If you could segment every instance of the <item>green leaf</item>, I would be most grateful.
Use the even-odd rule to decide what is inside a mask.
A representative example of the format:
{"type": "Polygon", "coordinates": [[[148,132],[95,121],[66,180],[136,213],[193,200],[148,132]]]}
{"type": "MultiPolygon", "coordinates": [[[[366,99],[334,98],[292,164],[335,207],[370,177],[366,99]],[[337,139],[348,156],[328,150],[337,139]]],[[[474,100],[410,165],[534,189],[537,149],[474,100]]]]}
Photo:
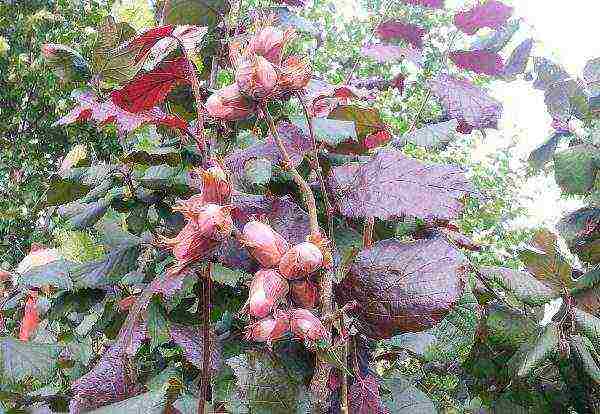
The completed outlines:
{"type": "Polygon", "coordinates": [[[77,203],[78,210],[69,218],[68,223],[69,227],[74,230],[83,230],[93,225],[105,214],[111,203],[108,199],[103,198],[97,201],[85,204],[81,203],[77,203]]]}
{"type": "Polygon", "coordinates": [[[389,410],[395,414],[438,414],[433,402],[425,393],[417,388],[409,381],[403,378],[391,378],[384,381],[384,385],[391,390],[391,396],[383,402],[389,410]]]}
{"type": "Polygon", "coordinates": [[[250,350],[243,354],[227,359],[226,362],[234,372],[237,378],[235,391],[228,403],[228,408],[232,411],[238,413],[267,414],[288,414],[296,411],[297,406],[302,389],[295,378],[290,375],[287,370],[277,363],[273,356],[261,351],[250,350]]]}
{"type": "Polygon", "coordinates": [[[61,170],[67,170],[71,168],[87,167],[90,165],[90,161],[86,146],[83,144],[77,144],[69,151],[62,161],[61,166],[61,170]]]}
{"type": "Polygon", "coordinates": [[[79,289],[88,288],[99,288],[108,286],[117,282],[118,280],[131,271],[137,266],[137,260],[139,253],[139,246],[122,245],[113,249],[102,259],[73,266],[70,273],[75,287],[79,289]]]}
{"type": "Polygon", "coordinates": [[[558,293],[554,292],[552,289],[541,282],[528,273],[513,270],[508,268],[498,267],[484,267],[480,269],[480,274],[488,280],[497,283],[503,288],[514,294],[520,301],[533,306],[541,305],[557,297],[558,293]]]}
{"type": "Polygon", "coordinates": [[[583,334],[588,338],[598,344],[600,350],[600,318],[576,308],[573,308],[572,311],[573,319],[577,327],[579,332],[583,334]]]}
{"type": "Polygon", "coordinates": [[[427,332],[436,337],[436,341],[428,348],[425,354],[425,358],[429,361],[441,361],[448,362],[463,359],[468,355],[474,343],[478,324],[481,314],[480,308],[476,299],[468,285],[457,303],[443,320],[427,332]]]}
{"type": "Polygon", "coordinates": [[[550,323],[532,343],[528,343],[521,347],[509,362],[509,366],[515,366],[515,371],[517,376],[523,378],[529,375],[533,370],[539,366],[551,356],[557,352],[559,344],[559,330],[557,324],[550,323]]]}
{"type": "MultiPolygon", "coordinates": [[[[224,15],[229,11],[229,0],[171,0],[168,8],[167,15],[162,19],[163,24],[184,25],[191,25],[204,26],[209,28],[213,28],[217,26],[219,22],[223,20],[224,15]]],[[[157,10],[163,10],[163,1],[156,5],[157,10]]]]}
{"type": "Polygon", "coordinates": [[[357,142],[346,142],[336,147],[336,151],[346,153],[355,153],[359,154],[364,153],[368,150],[364,142],[366,137],[371,134],[387,129],[383,121],[378,110],[369,108],[369,109],[353,105],[339,105],[329,114],[328,118],[330,119],[353,122],[356,130],[357,142]]]}
{"type": "Polygon", "coordinates": [[[445,147],[455,139],[457,135],[456,129],[458,125],[458,121],[454,119],[452,120],[436,124],[428,125],[422,128],[406,134],[394,140],[391,144],[399,148],[401,148],[408,143],[423,147],[429,150],[442,149],[445,147]]]}
{"type": "Polygon", "coordinates": [[[73,290],[73,283],[69,275],[70,271],[75,264],[71,262],[61,259],[59,259],[42,266],[38,266],[30,269],[22,275],[18,275],[16,282],[17,285],[29,287],[40,287],[49,285],[64,290],[73,290]]]}
{"type": "Polygon", "coordinates": [[[64,82],[79,81],[87,82],[91,77],[91,70],[87,62],[78,52],[67,46],[58,44],[47,44],[42,47],[42,51],[48,51],[42,53],[48,66],[50,67],[54,74],[64,82]]]}
{"type": "Polygon", "coordinates": [[[161,147],[142,150],[135,150],[130,152],[125,156],[124,161],[127,163],[137,163],[149,165],[155,165],[166,164],[170,166],[176,166],[181,162],[181,158],[178,149],[174,147],[161,147]]]}
{"type": "Polygon", "coordinates": [[[270,160],[262,157],[253,158],[245,162],[244,167],[244,175],[245,181],[252,185],[264,185],[268,184],[271,179],[272,175],[272,170],[273,166],[270,160]]]}
{"type": "Polygon", "coordinates": [[[537,331],[537,325],[535,321],[517,312],[498,302],[491,302],[486,310],[486,317],[485,324],[487,335],[487,343],[491,344],[495,348],[511,350],[516,350],[529,340],[537,331]]]}
{"type": "Polygon", "coordinates": [[[99,76],[106,81],[113,81],[119,83],[132,79],[138,72],[143,64],[143,59],[136,63],[135,59],[140,50],[140,46],[132,47],[123,47],[122,45],[136,35],[136,31],[128,24],[124,22],[116,23],[112,16],[108,16],[98,30],[98,37],[93,46],[92,59],[92,69],[94,74],[99,76]]]}
{"type": "Polygon", "coordinates": [[[554,156],[559,143],[564,136],[571,135],[567,133],[555,133],[544,143],[531,152],[528,159],[529,163],[534,170],[541,170],[554,156]]]}
{"type": "Polygon", "coordinates": [[[222,264],[214,263],[211,270],[211,278],[215,281],[221,284],[227,285],[235,288],[240,280],[249,280],[253,277],[245,272],[241,270],[237,269],[231,269],[221,265],[222,264]]]}
{"type": "Polygon", "coordinates": [[[150,166],[145,172],[143,177],[139,179],[140,183],[145,187],[151,189],[164,189],[169,187],[173,184],[175,176],[177,175],[177,171],[172,167],[168,165],[163,165],[150,166]]]}
{"type": "Polygon", "coordinates": [[[164,310],[160,301],[157,297],[154,297],[149,304],[147,311],[147,315],[148,334],[150,338],[150,347],[151,351],[170,340],[169,331],[169,324],[164,310]]]}
{"type": "MultiPolygon", "coordinates": [[[[312,122],[316,139],[321,142],[325,143],[330,146],[335,147],[344,142],[351,141],[357,141],[357,134],[354,122],[341,120],[322,118],[312,118],[312,122]]],[[[301,116],[291,118],[292,122],[296,125],[301,128],[306,136],[309,136],[310,131],[305,117],[301,116]]]]}
{"type": "Polygon", "coordinates": [[[5,379],[17,382],[27,378],[34,378],[40,380],[45,380],[50,378],[57,369],[58,357],[61,351],[61,347],[55,344],[41,344],[29,342],[22,342],[16,339],[9,337],[0,337],[0,358],[2,365],[1,376],[5,379]]]}
{"type": "Polygon", "coordinates": [[[577,145],[555,154],[554,159],[555,177],[557,182],[563,191],[568,194],[585,194],[592,189],[596,175],[596,161],[598,158],[598,152],[593,146],[587,145],[577,145]]]}
{"type": "Polygon", "coordinates": [[[600,368],[598,364],[600,361],[599,357],[591,342],[588,338],[577,335],[571,335],[569,339],[571,347],[575,352],[576,357],[579,359],[585,371],[596,383],[600,384],[600,368]]]}
{"type": "Polygon", "coordinates": [[[89,412],[89,414],[162,414],[166,406],[166,396],[165,391],[161,390],[157,391],[152,391],[106,406],[100,408],[89,412]]]}
{"type": "Polygon", "coordinates": [[[77,182],[74,180],[65,179],[57,176],[52,176],[50,179],[50,183],[46,195],[46,205],[51,206],[55,206],[74,201],[88,193],[91,187],[77,182]]]}

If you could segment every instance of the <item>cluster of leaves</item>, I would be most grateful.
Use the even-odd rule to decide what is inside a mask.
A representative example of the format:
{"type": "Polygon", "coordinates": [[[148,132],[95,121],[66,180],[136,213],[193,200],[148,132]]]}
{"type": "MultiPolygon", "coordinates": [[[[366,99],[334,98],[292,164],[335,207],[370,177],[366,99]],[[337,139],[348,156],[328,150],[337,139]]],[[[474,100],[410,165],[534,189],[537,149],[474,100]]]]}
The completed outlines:
{"type": "MultiPolygon", "coordinates": [[[[301,412],[401,413],[491,409],[500,413],[524,409],[593,412],[596,389],[577,374],[583,372],[597,382],[598,301],[595,271],[584,275],[564,260],[551,233],[541,231],[520,257],[528,272],[480,265],[488,261],[480,246],[460,231],[477,227],[464,215],[485,204],[485,196],[460,166],[426,154],[448,147],[459,135],[496,127],[503,107],[478,84],[491,78],[511,80],[526,72],[533,41],[525,40],[504,60],[500,54],[518,28],[510,7],[493,0],[458,11],[445,10],[442,0],[398,0],[399,16],[379,15],[366,42],[353,46],[363,57],[379,64],[382,77],[362,79],[359,59],[322,80],[298,56],[313,45],[328,47],[312,17],[323,14],[320,1],[310,9],[304,1],[282,0],[272,7],[245,2],[172,0],[153,4],[120,1],[98,27],[89,54],[53,42],[39,47],[47,66],[62,83],[85,82],[87,86],[73,90],[74,108],[56,121],[56,126],[92,122],[101,129],[114,124],[120,145],[109,160],[99,161],[88,156],[89,144],[74,146],[49,179],[42,205],[53,206],[49,226],[64,228],[82,237],[78,254],[37,246],[10,272],[3,272],[3,335],[0,339],[2,403],[7,409],[108,413],[131,412],[195,412],[208,399],[212,412],[301,412]],[[379,104],[393,89],[401,101],[406,85],[419,104],[406,111],[379,104]],[[245,226],[265,220],[282,241],[274,247],[263,233],[251,240],[245,226]],[[281,289],[257,287],[263,268],[275,275],[281,289]],[[432,385],[449,391],[444,401],[422,391],[432,385]],[[135,20],[138,31],[119,16],[146,16],[148,21],[135,20]],[[300,273],[302,294],[294,290],[295,272],[300,273]],[[402,71],[392,75],[387,70],[402,61],[402,71]],[[489,37],[473,38],[483,28],[491,29],[489,37]],[[421,362],[417,374],[409,366],[415,359],[421,362]],[[290,28],[302,34],[292,44],[290,28]],[[408,86],[409,74],[423,81],[408,86]],[[277,256],[271,263],[264,260],[265,253],[277,256]],[[538,323],[535,310],[546,310],[538,323]],[[300,302],[301,313],[288,309],[300,302]]],[[[545,87],[558,124],[577,114],[594,124],[593,98],[582,100],[579,88],[594,87],[593,70],[586,71],[587,84],[575,87],[547,63],[535,57],[536,87],[545,87]]],[[[596,175],[595,152],[578,150],[561,169],[559,181],[580,189],[581,171],[596,175]]],[[[593,212],[585,211],[584,230],[573,229],[569,243],[584,262],[595,263],[593,212]]],[[[335,65],[317,51],[314,67],[335,65]]],[[[574,229],[583,214],[564,222],[574,229]]]]}

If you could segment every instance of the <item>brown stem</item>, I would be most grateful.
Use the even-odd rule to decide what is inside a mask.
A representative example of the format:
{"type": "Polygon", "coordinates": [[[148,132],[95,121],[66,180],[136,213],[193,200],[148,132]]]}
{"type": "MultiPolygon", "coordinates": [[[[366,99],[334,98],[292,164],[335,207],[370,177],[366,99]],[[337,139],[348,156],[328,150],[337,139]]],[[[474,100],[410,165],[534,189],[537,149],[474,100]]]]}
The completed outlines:
{"type": "Polygon", "coordinates": [[[318,157],[318,149],[316,137],[314,130],[313,118],[309,114],[308,108],[300,92],[297,96],[302,106],[309,130],[312,148],[311,153],[311,167],[316,173],[319,183],[326,210],[328,231],[328,238],[330,242],[331,249],[335,250],[333,215],[333,208],[331,204],[323,175],[323,172],[318,157]]]}
{"type": "MultiPolygon", "coordinates": [[[[201,277],[202,281],[202,297],[198,297],[199,301],[202,299],[202,325],[203,347],[203,360],[202,371],[200,381],[198,409],[198,414],[204,414],[206,402],[208,398],[209,389],[211,380],[210,363],[211,346],[210,327],[211,290],[212,289],[211,270],[211,264],[207,263],[204,267],[201,277]]],[[[198,305],[200,308],[200,301],[198,305]]]]}
{"type": "Polygon", "coordinates": [[[278,147],[283,159],[283,168],[289,172],[297,185],[304,199],[308,212],[309,217],[311,234],[316,236],[320,235],[320,232],[317,215],[317,209],[314,195],[309,185],[293,166],[291,158],[275,126],[273,119],[265,105],[262,109],[264,113],[271,133],[278,147]]]}
{"type": "Polygon", "coordinates": [[[374,217],[368,217],[365,221],[364,225],[363,234],[363,247],[366,249],[371,247],[373,243],[374,220],[374,217]]]}

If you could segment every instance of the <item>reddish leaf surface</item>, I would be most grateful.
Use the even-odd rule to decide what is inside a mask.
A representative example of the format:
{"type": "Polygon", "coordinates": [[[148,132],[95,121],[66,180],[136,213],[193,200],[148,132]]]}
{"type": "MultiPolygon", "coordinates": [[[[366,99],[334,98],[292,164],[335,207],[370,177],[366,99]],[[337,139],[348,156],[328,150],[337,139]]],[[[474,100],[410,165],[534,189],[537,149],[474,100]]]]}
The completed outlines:
{"type": "Polygon", "coordinates": [[[103,125],[115,122],[119,133],[124,134],[132,131],[145,124],[164,125],[170,127],[184,130],[187,129],[187,123],[179,117],[165,114],[161,109],[155,107],[149,110],[140,112],[135,114],[124,110],[116,105],[111,100],[104,102],[99,102],[95,94],[90,91],[86,90],[75,94],[74,98],[77,102],[77,106],[66,115],[55,122],[54,126],[61,125],[68,125],[79,121],[91,119],[103,125]]]}
{"type": "Polygon", "coordinates": [[[464,32],[470,35],[475,34],[480,28],[487,27],[496,29],[504,25],[513,12],[513,8],[499,1],[493,0],[489,0],[485,3],[475,7],[467,11],[457,13],[454,18],[455,25],[464,32]]]}
{"type": "Polygon", "coordinates": [[[486,128],[497,128],[497,124],[502,112],[502,104],[498,101],[491,97],[482,89],[474,85],[468,81],[455,78],[447,74],[441,73],[436,78],[429,81],[429,85],[433,93],[440,101],[442,105],[451,119],[457,119],[461,123],[465,124],[471,128],[481,129],[486,128]]]}
{"type": "Polygon", "coordinates": [[[412,24],[403,22],[396,20],[391,20],[382,23],[376,28],[377,35],[383,40],[403,40],[409,43],[416,48],[421,49],[423,46],[423,37],[426,32],[423,28],[412,24]]]}
{"type": "Polygon", "coordinates": [[[376,217],[386,219],[408,215],[429,219],[452,219],[457,217],[464,208],[462,198],[473,191],[473,187],[459,168],[450,165],[424,164],[395,150],[381,151],[365,164],[353,163],[334,168],[327,181],[335,197],[336,204],[342,214],[354,218],[376,217]]]}
{"type": "MultiPolygon", "coordinates": [[[[194,327],[176,324],[171,324],[169,328],[169,334],[171,339],[182,348],[185,358],[195,366],[202,370],[203,362],[203,339],[202,334],[198,327],[194,327]]],[[[211,348],[210,367],[213,372],[218,371],[221,365],[221,344],[217,340],[215,335],[211,332],[211,348]]]]}
{"type": "Polygon", "coordinates": [[[77,413],[86,411],[128,398],[138,393],[142,390],[136,386],[136,382],[135,375],[123,352],[122,348],[118,345],[114,345],[107,350],[91,371],[78,379],[71,385],[71,389],[74,395],[69,407],[71,413],[77,413]]]}
{"type": "Polygon", "coordinates": [[[534,43],[533,39],[530,38],[525,40],[518,46],[514,49],[505,66],[503,76],[508,79],[525,72],[530,56],[534,43]]]}
{"type": "Polygon", "coordinates": [[[336,294],[343,304],[355,299],[358,303],[357,313],[361,331],[372,338],[378,339],[387,338],[404,332],[419,332],[430,328],[440,321],[455,305],[462,294],[468,261],[463,254],[442,238],[436,238],[406,243],[393,239],[380,241],[371,248],[361,251],[357,256],[347,276],[336,289],[336,294]]]}
{"type": "Polygon", "coordinates": [[[383,145],[387,143],[392,139],[392,135],[386,130],[382,130],[367,136],[364,141],[364,145],[370,150],[383,145]]]}
{"type": "Polygon", "coordinates": [[[163,102],[167,95],[175,86],[183,84],[189,83],[189,63],[184,56],[174,60],[164,62],[158,67],[152,71],[138,76],[121,89],[112,92],[111,97],[113,102],[121,108],[131,113],[137,113],[146,110],[150,110],[159,104],[163,102]]]}
{"type": "Polygon", "coordinates": [[[402,94],[404,91],[405,84],[406,78],[401,72],[400,74],[396,75],[393,80],[392,82],[392,86],[396,88],[402,94]]]}
{"type": "Polygon", "coordinates": [[[37,328],[39,324],[39,315],[37,307],[37,301],[38,297],[37,292],[32,292],[28,297],[25,306],[24,313],[21,324],[19,334],[19,339],[22,341],[28,341],[31,337],[37,328]]]}
{"type": "Polygon", "coordinates": [[[400,47],[400,46],[381,44],[371,44],[363,46],[361,50],[364,55],[372,58],[381,63],[392,63],[406,58],[417,66],[421,66],[423,63],[423,57],[421,51],[417,49],[400,47]]]}
{"type": "Polygon", "coordinates": [[[154,28],[153,28],[145,32],[141,35],[131,40],[130,45],[133,46],[139,47],[139,51],[135,58],[136,62],[138,62],[147,56],[148,53],[155,44],[166,37],[171,36],[174,30],[174,25],[166,25],[154,28]]]}
{"type": "Polygon", "coordinates": [[[350,408],[350,412],[354,414],[383,414],[389,412],[383,405],[379,393],[379,383],[376,377],[370,374],[364,377],[357,376],[355,380],[350,387],[349,390],[348,396],[350,408]]]}
{"type": "MultiPolygon", "coordinates": [[[[246,162],[252,159],[261,157],[269,160],[274,164],[279,164],[282,160],[280,152],[273,138],[270,135],[265,142],[260,144],[255,145],[243,150],[234,152],[225,158],[225,165],[238,176],[243,176],[245,166],[246,162]]],[[[280,136],[292,160],[292,167],[296,167],[301,163],[305,153],[310,150],[310,140],[303,132],[300,128],[288,122],[280,122],[277,127],[280,136]]]]}
{"type": "Polygon", "coordinates": [[[498,53],[485,51],[452,51],[449,56],[452,61],[458,66],[463,69],[469,70],[481,74],[486,74],[492,76],[500,76],[504,71],[504,63],[502,58],[498,53]]]}
{"type": "Polygon", "coordinates": [[[405,4],[406,3],[409,4],[416,5],[433,8],[443,8],[444,6],[444,0],[403,0],[405,4]]]}

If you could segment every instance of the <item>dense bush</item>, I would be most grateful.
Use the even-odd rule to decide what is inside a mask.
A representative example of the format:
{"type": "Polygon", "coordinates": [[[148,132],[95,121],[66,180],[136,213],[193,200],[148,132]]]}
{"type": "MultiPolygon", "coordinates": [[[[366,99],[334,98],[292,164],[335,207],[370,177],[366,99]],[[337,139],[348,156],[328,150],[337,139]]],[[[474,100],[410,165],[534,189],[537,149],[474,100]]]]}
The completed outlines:
{"type": "Polygon", "coordinates": [[[108,17],[88,4],[78,12],[98,25],[85,39],[70,3],[47,3],[48,11],[34,13],[62,21],[51,30],[26,28],[27,7],[3,6],[2,15],[21,23],[4,36],[10,48],[0,62],[7,70],[9,114],[6,167],[7,194],[32,194],[36,199],[7,205],[25,208],[4,218],[5,244],[30,244],[28,255],[7,254],[20,263],[2,274],[1,396],[4,410],[36,412],[155,413],[170,412],[297,413],[569,412],[598,413],[600,371],[597,344],[600,331],[597,262],[595,98],[597,62],[592,61],[579,81],[545,58],[530,58],[533,40],[511,41],[519,25],[508,5],[492,0],[456,11],[445,8],[442,0],[366,1],[361,5],[373,15],[369,25],[338,21],[322,1],[283,0],[274,6],[244,2],[171,0],[147,5],[145,1],[117,1],[108,17]],[[483,89],[488,81],[531,77],[530,66],[536,77],[532,87],[544,90],[556,133],[531,158],[533,168],[542,168],[552,158],[558,183],[569,194],[589,195],[590,207],[566,217],[558,228],[579,262],[573,265],[559,249],[557,236],[545,229],[535,233],[530,246],[521,247],[528,233],[508,230],[504,224],[522,212],[515,201],[522,178],[506,169],[509,154],[501,153],[490,168],[469,161],[472,135],[496,127],[503,106],[483,89]],[[31,89],[13,79],[27,73],[29,83],[44,85],[44,104],[31,104],[31,89]],[[74,106],[69,110],[55,100],[69,87],[74,106]],[[33,122],[36,112],[45,121],[43,128],[33,122]],[[569,148],[556,152],[560,142],[568,140],[569,148]],[[44,161],[21,166],[20,159],[44,161]]]}

